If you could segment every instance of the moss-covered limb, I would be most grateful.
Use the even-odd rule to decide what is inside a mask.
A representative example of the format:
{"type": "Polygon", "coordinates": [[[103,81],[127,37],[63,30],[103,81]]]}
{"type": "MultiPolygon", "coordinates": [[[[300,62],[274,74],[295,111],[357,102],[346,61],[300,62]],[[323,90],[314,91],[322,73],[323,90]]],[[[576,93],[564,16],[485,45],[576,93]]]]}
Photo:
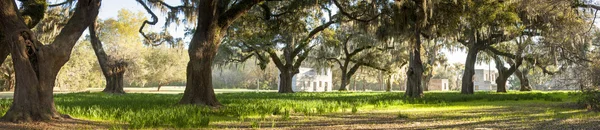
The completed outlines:
{"type": "Polygon", "coordinates": [[[44,17],[44,13],[46,12],[48,5],[46,1],[47,0],[20,0],[18,1],[22,2],[21,9],[21,14],[28,28],[34,28],[44,17]]]}

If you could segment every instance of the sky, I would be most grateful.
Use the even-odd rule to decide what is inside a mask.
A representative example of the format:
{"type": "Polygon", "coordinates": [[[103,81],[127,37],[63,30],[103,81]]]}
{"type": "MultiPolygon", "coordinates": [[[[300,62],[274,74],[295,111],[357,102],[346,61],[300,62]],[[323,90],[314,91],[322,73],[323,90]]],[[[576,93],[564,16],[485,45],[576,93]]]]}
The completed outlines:
{"type": "MultiPolygon", "coordinates": [[[[136,0],[104,0],[101,7],[99,17],[101,19],[116,18],[120,9],[127,9],[135,12],[142,11],[150,19],[151,16],[144,10],[143,6],[137,3],[136,0]]],[[[448,59],[448,63],[452,64],[453,63],[465,63],[467,55],[466,51],[460,51],[452,52],[445,50],[441,51],[445,54],[448,59]]],[[[156,26],[150,26],[151,30],[157,31],[161,30],[164,23],[165,18],[163,14],[158,10],[153,10],[158,16],[159,20],[156,26]]],[[[183,37],[184,35],[183,27],[176,27],[172,25],[169,29],[170,33],[176,37],[183,37]]],[[[478,69],[490,69],[495,70],[495,64],[492,62],[488,64],[485,63],[481,64],[477,64],[475,68],[478,69]]],[[[163,0],[167,3],[171,5],[179,5],[181,0],[163,0]]],[[[600,0],[592,0],[596,3],[600,3],[600,0]]],[[[600,20],[596,20],[596,27],[600,22],[600,20]]],[[[131,23],[134,24],[138,24],[141,26],[142,23],[131,23]]],[[[63,0],[56,0],[60,2],[63,0]]]]}

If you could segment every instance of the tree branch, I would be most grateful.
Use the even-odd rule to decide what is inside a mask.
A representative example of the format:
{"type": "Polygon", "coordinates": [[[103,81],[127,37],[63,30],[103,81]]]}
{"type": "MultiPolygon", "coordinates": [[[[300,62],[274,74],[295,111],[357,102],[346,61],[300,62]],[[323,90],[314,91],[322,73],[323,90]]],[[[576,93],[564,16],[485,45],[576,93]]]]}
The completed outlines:
{"type": "Polygon", "coordinates": [[[72,49],[88,26],[96,20],[96,16],[98,15],[100,6],[100,0],[80,0],[77,2],[77,6],[73,15],[69,20],[65,26],[57,36],[50,46],[57,49],[55,54],[57,54],[61,57],[64,62],[68,61],[68,57],[70,56],[72,49]]]}
{"type": "Polygon", "coordinates": [[[73,3],[75,0],[66,0],[60,3],[52,4],[48,5],[48,7],[53,8],[51,7],[63,6],[64,5],[73,3]]]}
{"type": "Polygon", "coordinates": [[[343,7],[341,5],[337,0],[332,0],[334,4],[339,10],[341,14],[353,20],[354,20],[367,23],[368,22],[372,21],[379,17],[381,14],[381,13],[376,15],[375,17],[368,19],[360,19],[356,17],[345,11],[343,7]]]}
{"type": "Polygon", "coordinates": [[[265,1],[263,0],[241,0],[241,1],[233,5],[232,6],[232,7],[219,16],[219,23],[220,27],[227,27],[232,24],[234,20],[238,18],[253,7],[255,5],[259,3],[265,1]]]}
{"type": "Polygon", "coordinates": [[[151,15],[152,20],[153,21],[145,20],[139,30],[139,33],[147,40],[151,40],[143,31],[144,28],[146,24],[154,25],[158,22],[158,18],[154,12],[149,8],[147,4],[146,4],[141,0],[135,0],[142,5],[147,12],[151,15]]]}
{"type": "Polygon", "coordinates": [[[334,20],[332,20],[324,24],[319,26],[312,30],[310,32],[305,39],[303,39],[298,47],[294,49],[294,51],[290,54],[292,55],[296,55],[306,47],[311,42],[309,42],[315,35],[329,27],[331,25],[337,22],[334,20]]]}

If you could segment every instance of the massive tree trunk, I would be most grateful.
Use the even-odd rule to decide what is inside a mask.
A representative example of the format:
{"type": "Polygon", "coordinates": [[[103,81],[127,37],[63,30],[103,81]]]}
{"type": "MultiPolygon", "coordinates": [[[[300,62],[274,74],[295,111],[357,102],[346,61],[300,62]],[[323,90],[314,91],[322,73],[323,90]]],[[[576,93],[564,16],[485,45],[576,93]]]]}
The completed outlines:
{"type": "Polygon", "coordinates": [[[228,5],[231,3],[215,0],[203,0],[198,3],[199,7],[197,7],[197,23],[196,30],[189,45],[189,49],[188,51],[190,59],[187,68],[186,88],[182,98],[179,102],[179,104],[187,104],[204,105],[216,107],[220,107],[221,103],[216,98],[212,83],[212,63],[221,42],[221,38],[226,34],[226,31],[233,22],[244,14],[255,5],[265,0],[247,0],[234,3],[236,4],[228,5]]]}
{"type": "Polygon", "coordinates": [[[419,27],[416,27],[415,32],[415,41],[410,54],[410,59],[409,68],[407,72],[407,78],[406,91],[405,95],[408,97],[419,97],[423,96],[423,89],[422,82],[421,78],[423,77],[423,67],[421,57],[421,51],[420,53],[421,46],[420,31],[419,27]]]}
{"type": "Polygon", "coordinates": [[[76,42],[88,25],[94,21],[97,15],[100,4],[100,0],[79,0],[74,14],[65,27],[52,44],[44,45],[40,43],[26,25],[17,10],[16,4],[11,0],[0,1],[0,32],[5,32],[1,35],[5,38],[2,44],[9,47],[8,49],[4,48],[0,50],[10,50],[12,57],[16,74],[16,83],[13,102],[10,108],[2,118],[2,120],[15,122],[44,121],[42,120],[60,119],[68,116],[62,116],[56,111],[53,98],[53,89],[57,75],[61,68],[69,59],[71,51],[76,42]]]}
{"type": "Polygon", "coordinates": [[[520,81],[520,91],[531,91],[532,89],[529,84],[529,79],[528,81],[527,73],[529,72],[528,69],[523,69],[522,72],[518,70],[515,73],[517,77],[520,81]]]}
{"type": "MultiPolygon", "coordinates": [[[[291,73],[290,72],[286,70],[282,70],[280,76],[279,90],[277,91],[280,93],[294,93],[293,89],[292,88],[292,79],[295,74],[291,73]]],[[[314,87],[316,87],[315,85],[314,87]]]]}
{"type": "Polygon", "coordinates": [[[187,67],[187,82],[185,91],[183,96],[179,103],[182,104],[189,104],[204,105],[216,107],[222,106],[221,105],[216,98],[212,84],[212,62],[216,53],[222,36],[220,28],[216,27],[210,27],[215,25],[209,24],[200,24],[204,22],[200,22],[197,28],[198,31],[195,34],[190,44],[189,51],[190,60],[187,67]]]}
{"type": "Polygon", "coordinates": [[[101,69],[106,80],[106,86],[103,92],[108,93],[121,94],[125,94],[123,87],[123,76],[126,70],[127,64],[124,60],[111,58],[107,55],[103,48],[102,44],[100,40],[96,34],[95,22],[89,26],[90,40],[94,51],[101,69]]]}
{"type": "Polygon", "coordinates": [[[514,72],[518,70],[517,68],[521,65],[522,61],[522,60],[519,56],[516,60],[516,63],[510,60],[508,60],[508,63],[511,64],[511,67],[507,69],[508,68],[504,67],[504,63],[497,55],[493,55],[495,61],[496,67],[498,71],[498,76],[495,81],[497,85],[497,92],[501,92],[506,93],[506,84],[508,79],[514,72]]]}
{"type": "Polygon", "coordinates": [[[475,73],[474,68],[475,70],[475,64],[477,59],[477,55],[479,51],[479,50],[477,47],[473,46],[471,47],[469,47],[466,61],[465,65],[465,69],[463,74],[462,81],[461,93],[464,94],[474,94],[474,88],[473,77],[475,73]]]}

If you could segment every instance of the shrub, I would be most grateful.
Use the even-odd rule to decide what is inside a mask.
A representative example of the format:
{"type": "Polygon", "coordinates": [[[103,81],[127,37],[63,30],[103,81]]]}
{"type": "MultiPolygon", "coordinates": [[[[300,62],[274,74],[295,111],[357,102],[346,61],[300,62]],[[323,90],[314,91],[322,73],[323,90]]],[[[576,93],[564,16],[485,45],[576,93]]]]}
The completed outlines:
{"type": "Polygon", "coordinates": [[[600,112],[600,91],[596,90],[586,90],[586,92],[585,90],[581,99],[580,98],[580,103],[583,103],[586,107],[587,109],[591,111],[600,112]]]}

